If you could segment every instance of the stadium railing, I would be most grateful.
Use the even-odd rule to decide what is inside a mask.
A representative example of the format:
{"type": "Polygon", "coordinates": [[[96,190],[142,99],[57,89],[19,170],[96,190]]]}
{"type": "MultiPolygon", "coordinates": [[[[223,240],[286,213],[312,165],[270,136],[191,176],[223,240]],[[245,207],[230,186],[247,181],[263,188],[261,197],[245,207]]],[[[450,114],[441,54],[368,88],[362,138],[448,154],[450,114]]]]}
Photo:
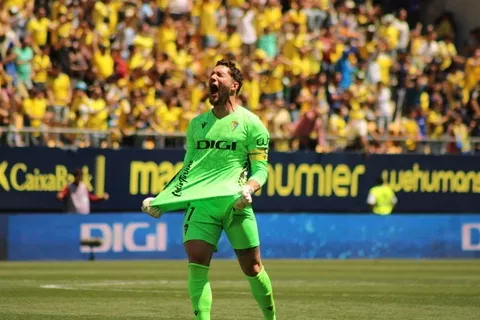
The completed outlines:
{"type": "MultiPolygon", "coordinates": [[[[14,147],[23,147],[49,145],[44,141],[61,141],[60,147],[66,148],[97,147],[107,148],[111,148],[116,146],[118,130],[98,130],[67,128],[39,128],[25,127],[20,129],[9,127],[0,127],[0,146],[2,144],[14,147]]],[[[172,147],[183,148],[185,143],[185,133],[181,132],[163,133],[151,131],[138,131],[131,136],[134,146],[143,147],[143,143],[147,140],[154,140],[154,148],[160,149],[167,147],[172,147]]],[[[412,152],[417,153],[444,154],[447,152],[447,144],[457,142],[453,137],[443,137],[439,139],[423,138],[416,141],[418,147],[412,152]]],[[[378,137],[368,137],[369,142],[379,142],[377,143],[393,142],[398,146],[403,147],[412,138],[385,135],[378,137]]],[[[472,137],[469,139],[472,151],[480,152],[480,137],[472,137]]],[[[326,135],[325,139],[330,146],[334,146],[338,139],[336,136],[326,135]]],[[[289,138],[272,135],[271,140],[273,141],[284,140],[289,138]]]]}

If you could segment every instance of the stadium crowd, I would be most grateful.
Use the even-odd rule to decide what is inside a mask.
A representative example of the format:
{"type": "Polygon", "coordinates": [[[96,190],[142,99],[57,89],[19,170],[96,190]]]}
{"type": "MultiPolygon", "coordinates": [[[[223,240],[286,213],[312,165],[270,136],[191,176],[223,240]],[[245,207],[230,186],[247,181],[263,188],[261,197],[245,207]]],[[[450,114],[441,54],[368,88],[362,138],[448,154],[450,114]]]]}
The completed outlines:
{"type": "MultiPolygon", "coordinates": [[[[64,144],[83,146],[106,146],[106,131],[114,147],[132,146],[141,141],[141,146],[148,148],[159,147],[159,137],[151,133],[171,134],[185,131],[190,119],[209,109],[207,81],[209,72],[219,58],[234,59],[243,71],[244,79],[239,99],[244,106],[254,111],[270,129],[275,150],[305,149],[326,152],[348,149],[382,153],[421,152],[471,153],[470,137],[480,137],[480,109],[479,105],[480,55],[478,30],[471,33],[471,42],[457,49],[454,20],[447,14],[432,25],[424,25],[410,18],[406,9],[388,11],[374,1],[296,0],[135,0],[60,0],[56,1],[6,0],[0,5],[0,144],[60,146],[64,144]],[[43,129],[57,127],[96,130],[89,140],[80,134],[57,135],[42,130],[27,138],[13,130],[25,127],[43,129]],[[452,142],[447,144],[423,143],[424,139],[439,139],[450,136],[452,142]],[[138,140],[139,131],[144,137],[138,140]]],[[[166,139],[167,145],[178,143],[177,138],[166,139]]]]}

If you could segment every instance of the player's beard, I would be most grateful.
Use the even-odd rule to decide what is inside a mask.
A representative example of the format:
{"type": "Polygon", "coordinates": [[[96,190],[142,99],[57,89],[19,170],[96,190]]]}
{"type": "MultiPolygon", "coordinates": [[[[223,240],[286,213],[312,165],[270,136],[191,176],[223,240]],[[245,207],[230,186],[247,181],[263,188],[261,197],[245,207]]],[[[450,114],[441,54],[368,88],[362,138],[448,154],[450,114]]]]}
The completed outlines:
{"type": "Polygon", "coordinates": [[[210,90],[209,100],[211,104],[215,107],[220,106],[226,104],[229,98],[230,94],[229,90],[224,89],[220,86],[214,91],[210,90]]]}

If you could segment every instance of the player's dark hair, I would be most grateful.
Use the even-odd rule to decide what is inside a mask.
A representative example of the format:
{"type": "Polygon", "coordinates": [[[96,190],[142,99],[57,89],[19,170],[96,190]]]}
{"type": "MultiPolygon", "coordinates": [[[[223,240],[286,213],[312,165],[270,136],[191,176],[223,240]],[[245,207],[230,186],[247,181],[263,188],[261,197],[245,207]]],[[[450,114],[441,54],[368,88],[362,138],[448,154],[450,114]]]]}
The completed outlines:
{"type": "Polygon", "coordinates": [[[236,92],[236,94],[238,94],[243,84],[243,76],[241,72],[236,66],[236,65],[233,61],[222,59],[217,62],[216,66],[226,66],[230,70],[232,78],[239,84],[239,86],[236,92]]]}

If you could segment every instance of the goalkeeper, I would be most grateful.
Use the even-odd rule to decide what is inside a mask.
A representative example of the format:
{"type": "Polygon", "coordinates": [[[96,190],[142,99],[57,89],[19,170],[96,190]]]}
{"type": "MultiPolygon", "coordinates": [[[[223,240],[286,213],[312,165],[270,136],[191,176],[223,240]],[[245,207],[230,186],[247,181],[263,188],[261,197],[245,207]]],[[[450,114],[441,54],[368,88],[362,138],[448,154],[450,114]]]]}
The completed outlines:
{"type": "Polygon", "coordinates": [[[187,149],[182,168],[157,197],[144,199],[141,210],[158,219],[164,212],[182,209],[186,209],[183,226],[183,240],[188,259],[188,288],[195,319],[209,320],[212,302],[212,294],[208,276],[210,262],[222,232],[224,230],[235,252],[241,267],[249,282],[252,293],[262,311],[264,319],[271,320],[276,319],[276,315],[271,282],[261,261],[259,246],[259,238],[255,215],[252,209],[252,196],[267,180],[267,162],[269,139],[268,131],[257,116],[236,103],[236,96],[241,89],[243,77],[241,72],[232,61],[219,60],[209,78],[210,103],[214,106],[212,110],[196,117],[191,121],[187,130],[187,149]]]}

